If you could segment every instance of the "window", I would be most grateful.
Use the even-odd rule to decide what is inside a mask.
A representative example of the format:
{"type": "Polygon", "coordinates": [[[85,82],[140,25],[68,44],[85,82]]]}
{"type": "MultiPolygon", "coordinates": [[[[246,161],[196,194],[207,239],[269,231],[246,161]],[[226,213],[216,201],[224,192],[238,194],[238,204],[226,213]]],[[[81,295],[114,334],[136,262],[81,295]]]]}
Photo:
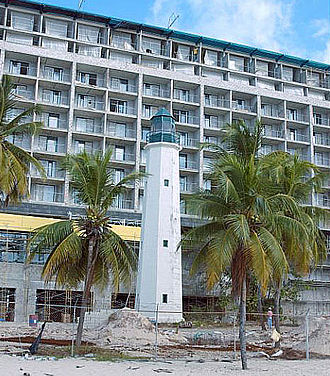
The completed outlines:
{"type": "Polygon", "coordinates": [[[241,110],[244,109],[245,105],[245,100],[241,99],[238,99],[234,102],[236,102],[236,108],[241,110]]]}
{"type": "Polygon", "coordinates": [[[125,159],[125,147],[121,146],[115,146],[115,159],[119,161],[124,161],[125,159]]]}
{"type": "Polygon", "coordinates": [[[45,136],[39,136],[39,148],[42,150],[50,152],[57,152],[58,150],[58,139],[57,137],[45,136]]]}
{"type": "Polygon", "coordinates": [[[288,115],[288,119],[291,120],[297,120],[298,116],[298,114],[297,109],[288,109],[287,111],[288,115]]]}
{"type": "Polygon", "coordinates": [[[62,68],[47,66],[45,66],[44,69],[44,77],[53,80],[58,81],[62,81],[63,79],[63,70],[62,68]]]}
{"type": "Polygon", "coordinates": [[[168,247],[168,240],[163,240],[163,247],[168,247]]]}
{"type": "Polygon", "coordinates": [[[168,294],[162,294],[162,303],[168,303],[168,294]]]}
{"type": "Polygon", "coordinates": [[[29,73],[29,64],[25,62],[13,61],[12,59],[10,62],[10,72],[16,74],[28,75],[29,73]]]}
{"type": "Polygon", "coordinates": [[[189,116],[189,112],[188,111],[180,110],[173,110],[173,115],[174,119],[178,122],[184,123],[188,123],[189,116]]]}
{"type": "Polygon", "coordinates": [[[150,129],[148,128],[142,127],[141,134],[141,139],[144,141],[148,140],[147,139],[147,135],[150,131],[150,129]]]}
{"type": "Polygon", "coordinates": [[[60,115],[58,114],[50,113],[48,117],[48,127],[51,128],[58,128],[59,126],[59,121],[60,115]]]}
{"type": "Polygon", "coordinates": [[[188,158],[187,154],[180,154],[179,157],[179,164],[180,168],[187,168],[187,162],[188,158]]]}
{"type": "Polygon", "coordinates": [[[56,163],[55,161],[43,160],[41,161],[40,161],[45,170],[47,177],[56,177],[56,163]]]}
{"type": "Polygon", "coordinates": [[[124,92],[128,91],[129,87],[128,86],[128,80],[126,79],[116,78],[112,77],[111,80],[111,87],[120,91],[124,91],[124,92]]]}
{"type": "Polygon", "coordinates": [[[115,127],[116,127],[115,135],[118,137],[120,137],[125,138],[126,136],[126,124],[124,123],[116,123],[115,127]]]}
{"type": "Polygon", "coordinates": [[[125,174],[125,170],[123,169],[115,169],[115,173],[114,180],[115,184],[117,184],[124,178],[125,174]]]}
{"type": "Polygon", "coordinates": [[[209,179],[205,180],[204,181],[204,185],[203,183],[204,190],[211,191],[211,180],[209,179]]]}
{"type": "Polygon", "coordinates": [[[76,122],[76,130],[79,131],[83,132],[92,133],[95,131],[94,126],[94,119],[90,118],[87,118],[77,117],[76,122]]]}
{"type": "Polygon", "coordinates": [[[82,83],[88,84],[92,86],[96,86],[97,84],[97,74],[91,73],[79,72],[78,76],[78,80],[82,83]]]}
{"type": "Polygon", "coordinates": [[[168,187],[169,185],[169,180],[168,179],[164,179],[164,186],[168,187]]]}
{"type": "Polygon", "coordinates": [[[144,86],[144,93],[145,95],[154,96],[160,96],[160,85],[154,84],[145,83],[144,86]]]}
{"type": "Polygon", "coordinates": [[[88,95],[78,94],[78,104],[80,107],[89,108],[95,108],[95,97],[93,96],[88,95]]]}
{"type": "Polygon", "coordinates": [[[322,114],[318,113],[314,114],[314,120],[315,124],[320,125],[322,125],[322,114]]]}
{"type": "Polygon", "coordinates": [[[187,176],[180,176],[180,190],[183,192],[187,191],[187,176]]]}
{"type": "Polygon", "coordinates": [[[111,99],[110,102],[110,111],[113,112],[124,114],[127,114],[127,101],[111,99]]]}

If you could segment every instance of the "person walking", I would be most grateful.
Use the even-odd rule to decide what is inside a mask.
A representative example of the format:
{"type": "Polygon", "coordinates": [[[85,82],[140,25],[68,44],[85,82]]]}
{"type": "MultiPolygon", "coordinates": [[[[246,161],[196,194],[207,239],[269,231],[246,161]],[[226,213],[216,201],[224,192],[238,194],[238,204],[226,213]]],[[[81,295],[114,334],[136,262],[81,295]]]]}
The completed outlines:
{"type": "Polygon", "coordinates": [[[270,306],[269,309],[267,313],[267,320],[268,328],[271,329],[272,329],[272,318],[273,314],[272,309],[270,306]]]}

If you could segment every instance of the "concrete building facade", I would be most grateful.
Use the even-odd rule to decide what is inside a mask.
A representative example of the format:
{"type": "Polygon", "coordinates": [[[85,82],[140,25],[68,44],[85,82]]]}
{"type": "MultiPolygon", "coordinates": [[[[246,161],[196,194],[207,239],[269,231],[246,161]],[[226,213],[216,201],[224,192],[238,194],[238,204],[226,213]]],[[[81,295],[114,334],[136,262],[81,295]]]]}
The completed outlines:
{"type": "MultiPolygon", "coordinates": [[[[8,226],[8,213],[20,216],[64,218],[81,212],[67,175],[59,169],[59,160],[68,152],[74,153],[84,150],[92,153],[110,147],[114,149],[112,161],[118,179],[135,170],[145,170],[145,153],[146,137],[151,127],[150,118],[163,106],[175,117],[181,148],[179,157],[181,204],[181,225],[189,228],[197,221],[185,209],[185,198],[197,189],[211,186],[206,177],[212,157],[210,149],[199,150],[199,142],[219,143],[223,135],[222,124],[242,119],[251,126],[259,117],[265,126],[262,152],[267,153],[278,149],[298,154],[326,171],[330,170],[330,65],[223,41],[107,17],[20,0],[0,0],[0,73],[11,75],[19,103],[9,116],[13,117],[34,103],[42,104],[42,114],[34,117],[45,122],[42,131],[34,137],[15,135],[12,141],[30,152],[41,161],[47,173],[46,182],[32,168],[29,179],[31,198],[20,206],[7,208],[2,215],[1,231],[11,237],[20,233],[25,236],[16,222],[8,226]]],[[[133,229],[140,226],[144,189],[143,184],[136,184],[115,202],[112,213],[114,223],[133,229]]],[[[318,302],[322,310],[330,310],[330,274],[329,263],[325,263],[310,278],[323,286],[312,300],[318,302]]],[[[208,296],[199,282],[192,284],[187,277],[191,255],[183,253],[183,296],[208,296]]],[[[310,203],[330,209],[330,180],[322,193],[310,197],[310,203]]],[[[0,281],[3,294],[10,296],[17,286],[10,282],[11,273],[6,273],[6,280],[0,281]]],[[[2,269],[23,257],[11,255],[3,256],[2,269]]],[[[330,245],[330,223],[320,223],[327,236],[330,245]]],[[[37,266],[35,279],[40,280],[37,266]]],[[[131,235],[125,230],[128,241],[131,235]]],[[[13,303],[6,297],[7,305],[13,303]]]]}

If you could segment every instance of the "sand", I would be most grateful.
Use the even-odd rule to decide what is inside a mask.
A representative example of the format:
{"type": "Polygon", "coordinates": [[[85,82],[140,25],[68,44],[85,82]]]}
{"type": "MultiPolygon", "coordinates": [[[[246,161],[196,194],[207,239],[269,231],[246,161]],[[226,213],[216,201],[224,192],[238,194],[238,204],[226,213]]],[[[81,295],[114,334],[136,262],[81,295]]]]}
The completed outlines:
{"type": "Polygon", "coordinates": [[[29,360],[19,357],[13,357],[5,355],[0,355],[0,376],[23,376],[25,372],[33,376],[124,376],[128,375],[139,376],[166,375],[168,374],[181,376],[196,375],[200,376],[205,375],[210,376],[214,375],[249,376],[261,375],[292,376],[328,376],[330,368],[330,360],[290,361],[280,360],[274,361],[270,361],[262,359],[249,359],[249,370],[242,372],[239,360],[232,363],[226,363],[219,361],[207,361],[203,363],[199,363],[198,361],[190,362],[183,361],[159,362],[152,361],[148,362],[126,361],[118,362],[99,362],[90,360],[74,359],[48,360],[29,360]]]}

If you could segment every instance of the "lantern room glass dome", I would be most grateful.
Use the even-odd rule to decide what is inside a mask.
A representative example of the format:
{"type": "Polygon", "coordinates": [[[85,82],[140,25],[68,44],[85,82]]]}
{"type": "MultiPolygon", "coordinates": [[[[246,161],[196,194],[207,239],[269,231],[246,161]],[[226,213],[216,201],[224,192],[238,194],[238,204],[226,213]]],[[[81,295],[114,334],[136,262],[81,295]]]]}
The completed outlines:
{"type": "Polygon", "coordinates": [[[161,142],[178,143],[178,136],[175,130],[175,121],[172,115],[165,108],[161,108],[151,119],[152,123],[151,133],[150,131],[147,136],[147,140],[149,143],[156,142],[161,142]]]}

